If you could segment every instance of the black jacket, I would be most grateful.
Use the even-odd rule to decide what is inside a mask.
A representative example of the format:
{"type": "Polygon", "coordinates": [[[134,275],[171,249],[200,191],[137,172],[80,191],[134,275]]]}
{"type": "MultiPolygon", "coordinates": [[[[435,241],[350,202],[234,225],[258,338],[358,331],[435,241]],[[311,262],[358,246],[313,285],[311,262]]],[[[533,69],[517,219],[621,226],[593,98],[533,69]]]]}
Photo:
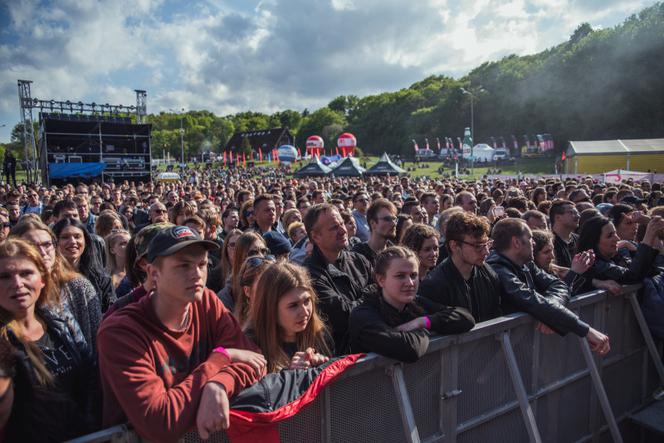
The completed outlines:
{"type": "Polygon", "coordinates": [[[470,279],[467,283],[449,257],[429,272],[427,276],[420,284],[419,295],[430,300],[445,306],[455,306],[462,307],[470,311],[476,322],[480,322],[501,316],[501,310],[500,306],[502,289],[498,275],[489,265],[475,266],[470,279]]]}
{"type": "Polygon", "coordinates": [[[640,242],[637,248],[634,258],[631,260],[619,254],[615,257],[628,266],[621,266],[613,261],[604,259],[597,253],[594,265],[582,276],[587,280],[578,292],[586,292],[592,290],[592,279],[603,280],[613,280],[621,284],[625,284],[638,283],[648,276],[654,275],[658,270],[654,265],[660,251],[640,242]]]}
{"type": "Polygon", "coordinates": [[[503,289],[503,309],[510,311],[521,311],[526,312],[547,325],[561,335],[572,332],[581,337],[586,337],[590,326],[579,319],[577,315],[565,307],[570,297],[569,288],[563,281],[537,267],[532,261],[523,266],[518,266],[504,256],[494,251],[487,260],[498,275],[503,289]]]}
{"type": "Polygon", "coordinates": [[[313,286],[319,299],[319,307],[330,329],[338,356],[346,353],[348,345],[347,331],[350,313],[354,307],[358,305],[363,294],[363,290],[372,282],[372,268],[369,262],[362,255],[345,250],[341,252],[339,259],[333,263],[328,263],[318,247],[314,246],[311,256],[304,261],[304,265],[308,270],[312,279],[313,286]]]}
{"type": "Polygon", "coordinates": [[[556,263],[559,266],[570,268],[574,255],[577,251],[576,250],[576,246],[578,242],[578,235],[574,233],[571,234],[571,239],[569,243],[566,242],[556,234],[554,232],[554,252],[556,263]]]}
{"type": "Polygon", "coordinates": [[[361,304],[352,311],[350,321],[350,331],[351,349],[353,353],[362,352],[374,352],[404,362],[414,362],[424,355],[428,349],[430,332],[435,332],[441,334],[458,334],[468,331],[475,325],[475,321],[469,311],[463,308],[444,306],[422,298],[418,298],[399,311],[386,302],[382,296],[379,289],[374,287],[371,294],[365,296],[361,304]],[[431,330],[419,329],[408,331],[399,331],[395,329],[397,326],[425,315],[429,317],[431,324],[431,330]]]}
{"type": "MultiPolygon", "coordinates": [[[[376,259],[378,254],[369,246],[368,242],[361,242],[354,245],[350,250],[353,252],[363,255],[372,266],[375,266],[376,259]]],[[[394,244],[388,240],[385,247],[393,246],[394,244]]]]}
{"type": "Polygon", "coordinates": [[[66,347],[67,353],[74,360],[76,385],[73,392],[66,392],[56,386],[45,387],[38,384],[32,364],[23,345],[10,330],[9,338],[15,350],[16,361],[15,374],[13,378],[15,393],[11,416],[6,428],[5,441],[28,441],[53,442],[65,440],[97,430],[100,425],[101,395],[98,380],[96,363],[81,331],[72,314],[67,310],[56,312],[45,309],[38,309],[38,315],[45,322],[48,333],[66,347]]]}

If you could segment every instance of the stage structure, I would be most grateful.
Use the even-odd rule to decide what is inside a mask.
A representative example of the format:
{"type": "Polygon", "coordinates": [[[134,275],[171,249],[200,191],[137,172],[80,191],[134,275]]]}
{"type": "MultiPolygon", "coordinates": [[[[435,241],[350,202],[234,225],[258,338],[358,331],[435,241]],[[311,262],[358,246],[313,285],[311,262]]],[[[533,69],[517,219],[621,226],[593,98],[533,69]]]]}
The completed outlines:
{"type": "Polygon", "coordinates": [[[43,100],[30,97],[30,81],[18,80],[19,94],[25,139],[25,152],[30,174],[34,174],[33,181],[38,177],[36,169],[41,170],[41,180],[47,184],[77,181],[82,179],[109,180],[146,180],[150,179],[151,165],[150,143],[151,125],[144,123],[147,112],[147,91],[136,90],[136,105],[131,106],[52,100],[43,100]],[[38,151],[33,132],[33,109],[39,110],[39,124],[38,151]]]}

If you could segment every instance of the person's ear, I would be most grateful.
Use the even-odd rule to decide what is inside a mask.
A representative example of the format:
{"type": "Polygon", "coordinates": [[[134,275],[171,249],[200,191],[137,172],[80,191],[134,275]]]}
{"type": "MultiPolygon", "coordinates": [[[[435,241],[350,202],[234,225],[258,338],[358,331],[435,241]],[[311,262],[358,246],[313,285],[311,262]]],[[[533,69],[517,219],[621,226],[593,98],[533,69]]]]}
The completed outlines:
{"type": "Polygon", "coordinates": [[[375,275],[375,276],[377,284],[382,288],[384,287],[386,279],[386,276],[378,274],[375,275]]]}

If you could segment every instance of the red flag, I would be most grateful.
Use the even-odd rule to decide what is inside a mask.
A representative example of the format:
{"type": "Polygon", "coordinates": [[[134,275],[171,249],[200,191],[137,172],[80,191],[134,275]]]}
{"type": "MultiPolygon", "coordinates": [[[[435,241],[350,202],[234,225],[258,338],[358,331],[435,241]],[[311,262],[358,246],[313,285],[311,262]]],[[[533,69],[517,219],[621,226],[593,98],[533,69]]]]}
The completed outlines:
{"type": "Polygon", "coordinates": [[[337,146],[336,149],[336,155],[339,156],[339,150],[337,146]]]}
{"type": "Polygon", "coordinates": [[[562,153],[561,160],[564,161],[566,160],[566,153],[564,150],[562,153]]]}
{"type": "Polygon", "coordinates": [[[263,150],[259,149],[259,161],[262,162],[263,160],[262,151],[263,150]]]}
{"type": "Polygon", "coordinates": [[[243,167],[245,168],[247,167],[246,158],[246,154],[243,152],[242,156],[243,160],[243,167]]]}
{"type": "Polygon", "coordinates": [[[223,153],[223,163],[224,167],[226,167],[227,161],[227,153],[225,150],[223,153]]]}
{"type": "Polygon", "coordinates": [[[299,148],[297,148],[298,156],[299,157],[301,158],[302,154],[301,156],[301,149],[299,148]]]}

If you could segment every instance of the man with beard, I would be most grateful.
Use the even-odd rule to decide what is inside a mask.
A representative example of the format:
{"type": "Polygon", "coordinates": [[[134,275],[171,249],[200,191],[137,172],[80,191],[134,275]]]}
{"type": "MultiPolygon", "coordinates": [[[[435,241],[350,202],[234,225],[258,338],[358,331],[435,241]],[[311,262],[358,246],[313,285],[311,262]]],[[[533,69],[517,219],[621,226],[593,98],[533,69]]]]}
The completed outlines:
{"type": "Polygon", "coordinates": [[[561,335],[565,335],[570,332],[587,339],[592,350],[602,355],[610,351],[609,337],[591,327],[565,306],[570,298],[570,290],[564,282],[539,268],[533,263],[533,246],[532,233],[524,220],[513,218],[507,218],[496,223],[492,233],[494,251],[489,257],[487,261],[498,274],[503,290],[504,309],[527,312],[547,326],[538,328],[544,333],[550,333],[549,328],[561,335]]]}
{"type": "Polygon", "coordinates": [[[362,254],[373,266],[378,253],[384,249],[392,245],[396,237],[396,232],[397,210],[393,203],[386,199],[381,198],[374,201],[369,208],[366,215],[370,231],[370,237],[368,241],[362,242],[355,245],[351,251],[362,254]]]}

